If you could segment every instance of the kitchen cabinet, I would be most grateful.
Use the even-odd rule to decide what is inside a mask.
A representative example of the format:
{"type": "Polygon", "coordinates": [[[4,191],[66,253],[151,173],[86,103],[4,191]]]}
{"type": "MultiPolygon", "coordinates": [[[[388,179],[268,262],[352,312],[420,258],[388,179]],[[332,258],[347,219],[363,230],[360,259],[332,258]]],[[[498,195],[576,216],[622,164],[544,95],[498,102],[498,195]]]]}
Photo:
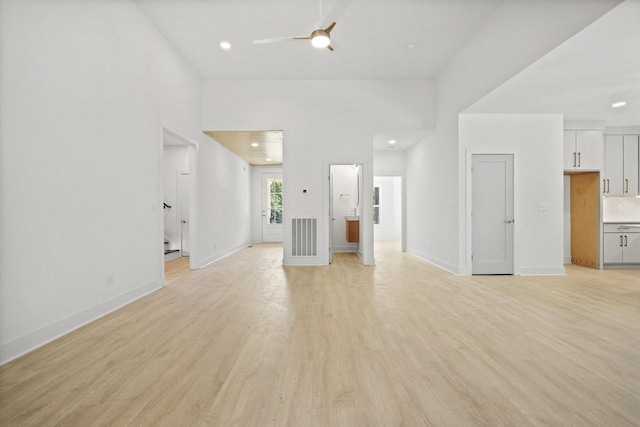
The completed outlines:
{"type": "Polygon", "coordinates": [[[564,130],[564,169],[569,171],[584,170],[590,170],[594,171],[601,170],[603,166],[604,148],[604,142],[603,131],[599,130],[564,130]]]}
{"type": "Polygon", "coordinates": [[[603,260],[604,264],[640,264],[640,224],[604,224],[603,252],[603,260]]]}
{"type": "Polygon", "coordinates": [[[607,135],[605,138],[605,168],[602,183],[602,193],[605,195],[620,196],[634,196],[639,194],[639,139],[638,135],[607,135]]]}

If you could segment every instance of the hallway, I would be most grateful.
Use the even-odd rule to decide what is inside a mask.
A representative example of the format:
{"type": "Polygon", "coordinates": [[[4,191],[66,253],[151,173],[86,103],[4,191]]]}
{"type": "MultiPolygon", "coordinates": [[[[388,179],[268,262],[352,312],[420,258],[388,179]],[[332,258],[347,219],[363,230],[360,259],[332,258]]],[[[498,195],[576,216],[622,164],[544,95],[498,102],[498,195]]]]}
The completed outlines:
{"type": "Polygon", "coordinates": [[[168,269],[166,287],[0,368],[0,425],[314,425],[521,425],[639,425],[640,419],[640,281],[635,271],[602,271],[568,266],[568,276],[515,277],[511,276],[458,277],[399,251],[393,242],[376,242],[377,267],[364,267],[354,253],[336,253],[335,263],[327,267],[282,267],[282,245],[256,244],[203,269],[174,274],[168,269]]]}

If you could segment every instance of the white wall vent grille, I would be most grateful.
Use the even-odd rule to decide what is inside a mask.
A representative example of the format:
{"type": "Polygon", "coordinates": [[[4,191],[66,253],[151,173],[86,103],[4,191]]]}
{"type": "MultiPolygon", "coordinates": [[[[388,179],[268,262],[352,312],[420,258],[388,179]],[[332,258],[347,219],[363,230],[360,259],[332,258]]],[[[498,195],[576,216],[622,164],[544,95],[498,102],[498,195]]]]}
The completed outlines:
{"type": "Polygon", "coordinates": [[[313,257],[317,256],[317,218],[294,218],[292,221],[292,257],[313,257]]]}

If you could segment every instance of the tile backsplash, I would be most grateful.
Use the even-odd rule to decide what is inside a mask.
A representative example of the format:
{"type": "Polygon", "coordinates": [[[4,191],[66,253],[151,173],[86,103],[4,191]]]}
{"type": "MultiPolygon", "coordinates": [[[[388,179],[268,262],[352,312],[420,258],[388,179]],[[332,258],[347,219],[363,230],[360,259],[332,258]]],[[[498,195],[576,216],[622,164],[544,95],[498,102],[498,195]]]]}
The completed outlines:
{"type": "Polygon", "coordinates": [[[640,197],[603,197],[603,222],[618,222],[622,221],[627,222],[640,222],[640,197]]]}

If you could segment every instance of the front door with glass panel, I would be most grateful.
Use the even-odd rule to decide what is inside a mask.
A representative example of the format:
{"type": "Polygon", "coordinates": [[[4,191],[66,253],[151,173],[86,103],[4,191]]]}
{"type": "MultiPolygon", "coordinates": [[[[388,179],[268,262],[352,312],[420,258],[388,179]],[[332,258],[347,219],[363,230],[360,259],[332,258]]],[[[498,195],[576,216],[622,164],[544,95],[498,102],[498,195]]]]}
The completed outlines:
{"type": "Polygon", "coordinates": [[[262,179],[262,190],[263,195],[262,210],[262,242],[283,242],[283,230],[282,219],[283,185],[282,174],[263,174],[262,179]]]}

